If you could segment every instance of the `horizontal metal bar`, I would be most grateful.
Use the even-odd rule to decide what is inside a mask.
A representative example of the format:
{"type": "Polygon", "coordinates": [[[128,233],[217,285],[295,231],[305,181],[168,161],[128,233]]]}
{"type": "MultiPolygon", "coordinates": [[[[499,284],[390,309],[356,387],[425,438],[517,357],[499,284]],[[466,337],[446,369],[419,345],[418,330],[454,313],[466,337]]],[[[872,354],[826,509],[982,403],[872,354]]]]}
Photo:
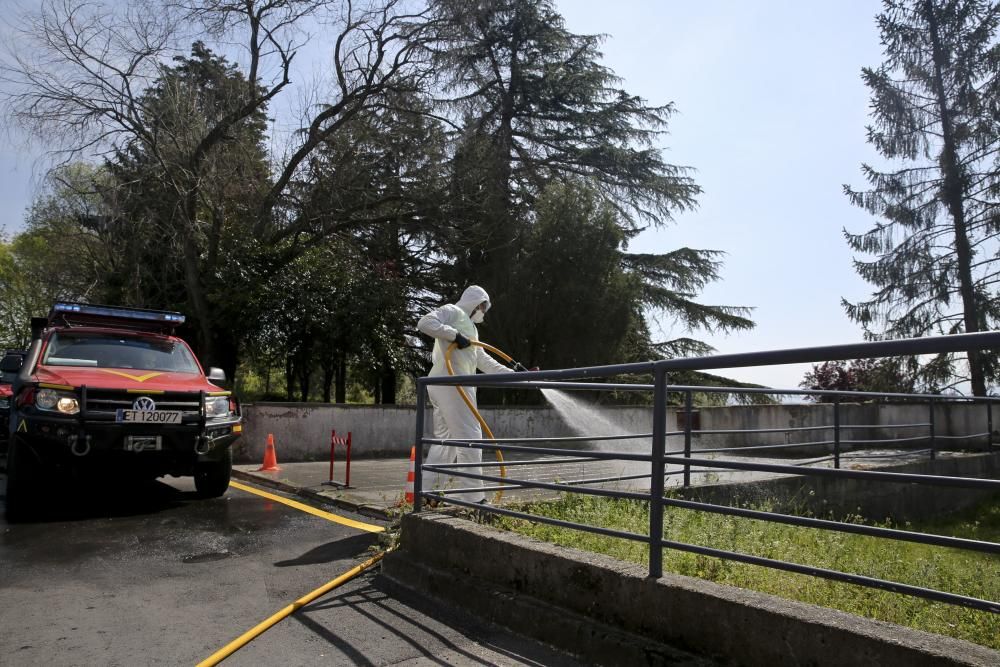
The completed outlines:
{"type": "MultiPolygon", "coordinates": [[[[469,487],[443,491],[447,494],[453,493],[457,494],[480,491],[489,491],[530,488],[527,482],[506,477],[505,484],[495,486],[469,487]]],[[[554,484],[570,487],[593,483],[599,483],[637,479],[649,479],[651,474],[637,474],[635,475],[619,476],[570,480],[562,480],[554,484]]],[[[648,501],[649,495],[641,492],[635,499],[648,501]]],[[[575,491],[571,487],[561,491],[575,491]]]]}
{"type": "MultiPolygon", "coordinates": [[[[831,396],[842,398],[879,398],[910,399],[977,403],[978,402],[988,403],[1000,402],[1000,397],[983,397],[943,394],[911,394],[887,392],[870,392],[860,391],[799,389],[764,387],[736,387],[687,385],[672,385],[668,387],[668,393],[683,393],[687,391],[710,393],[786,395],[831,396]]],[[[818,403],[817,405],[832,405],[829,403],[818,403]]]]}
{"type": "Polygon", "coordinates": [[[903,457],[929,453],[932,449],[920,449],[916,450],[908,450],[904,452],[880,454],[842,454],[841,459],[876,459],[899,458],[903,457]]]}
{"type": "MultiPolygon", "coordinates": [[[[564,381],[559,382],[551,381],[536,381],[529,383],[525,383],[526,388],[545,389],[554,389],[564,391],[653,391],[653,385],[649,384],[614,383],[591,383],[564,381]]],[[[480,386],[495,386],[488,383],[480,386]]],[[[477,377],[483,377],[483,375],[477,375],[477,377]]],[[[510,383],[502,383],[505,386],[510,383]]]]}
{"type": "Polygon", "coordinates": [[[439,467],[457,468],[464,467],[502,467],[511,466],[534,465],[578,463],[592,462],[602,460],[594,457],[568,457],[560,459],[542,459],[510,461],[506,460],[502,461],[489,461],[460,463],[430,464],[439,467]]]}
{"type": "Polygon", "coordinates": [[[474,503],[453,498],[446,498],[436,492],[424,493],[425,498],[436,498],[450,504],[459,505],[470,509],[509,516],[526,520],[536,523],[540,523],[618,538],[641,542],[648,544],[649,540],[648,536],[629,532],[584,525],[521,512],[500,507],[495,505],[474,503]]]}
{"type": "Polygon", "coordinates": [[[692,435],[708,435],[751,434],[780,433],[825,430],[834,430],[833,426],[827,426],[796,427],[759,429],[700,429],[692,430],[692,435]]]}
{"type": "MultiPolygon", "coordinates": [[[[436,384],[458,384],[472,386],[483,384],[513,384],[546,380],[552,381],[615,376],[622,374],[651,374],[655,369],[674,370],[704,370],[819,362],[858,358],[874,358],[907,355],[915,355],[1000,348],[1000,332],[981,332],[942,336],[775,350],[700,357],[695,357],[556,370],[544,370],[515,373],[422,377],[417,379],[418,387],[436,384]]],[[[729,393],[805,393],[836,395],[833,391],[800,390],[748,392],[739,388],[720,389],[729,393]]],[[[674,392],[685,391],[686,387],[676,386],[669,389],[674,392]]],[[[694,386],[692,390],[705,392],[705,388],[694,386]]],[[[910,398],[910,395],[900,393],[899,397],[910,398]]],[[[884,393],[875,396],[893,397],[884,393]]],[[[943,396],[932,395],[936,400],[943,396]]]]}
{"type": "MultiPolygon", "coordinates": [[[[704,370],[736,368],[829,361],[929,354],[1000,348],[1000,332],[981,332],[941,336],[788,349],[662,360],[653,363],[655,367],[670,370],[704,370]]],[[[621,372],[652,372],[631,370],[621,372]]],[[[596,369],[590,369],[593,376],[596,369]]],[[[835,392],[820,392],[826,394],[835,392]]]]}
{"type": "Polygon", "coordinates": [[[964,435],[947,435],[935,434],[935,439],[949,439],[954,440],[969,439],[973,439],[987,437],[991,434],[988,432],[982,432],[984,433],[979,433],[964,435]]]}
{"type": "Polygon", "coordinates": [[[935,486],[984,489],[994,491],[1000,491],[1000,480],[903,473],[896,473],[823,468],[803,468],[789,465],[754,463],[745,463],[728,460],[724,461],[677,457],[664,457],[664,462],[682,465],[686,464],[716,468],[781,473],[799,475],[850,478],[874,481],[884,481],[898,483],[920,483],[935,486]]]}
{"type": "Polygon", "coordinates": [[[666,540],[661,540],[661,546],[698,554],[742,562],[800,574],[829,579],[943,602],[994,613],[1000,613],[1000,603],[911,585],[894,582],[812,566],[807,566],[778,560],[666,540]]]}
{"type": "Polygon", "coordinates": [[[993,554],[1000,554],[1000,543],[988,542],[887,528],[775,513],[757,510],[665,497],[662,502],[666,505],[684,509],[799,526],[933,545],[993,554]]]}
{"type": "MultiPolygon", "coordinates": [[[[568,436],[533,438],[486,438],[454,440],[456,439],[423,438],[422,442],[429,444],[440,444],[445,445],[455,443],[478,443],[482,444],[495,443],[505,444],[510,443],[553,442],[578,442],[623,440],[651,438],[651,433],[629,434],[602,436],[568,436]]],[[[678,435],[683,432],[678,431],[673,434],[678,435]]]]}
{"type": "Polygon", "coordinates": [[[930,435],[925,435],[921,436],[915,436],[903,438],[879,439],[842,439],[840,444],[883,444],[924,441],[930,439],[930,435]]]}
{"type": "Polygon", "coordinates": [[[871,429],[894,428],[928,427],[931,425],[929,421],[922,423],[900,424],[869,425],[853,424],[840,425],[842,430],[859,429],[871,429]]]}
{"type": "Polygon", "coordinates": [[[793,465],[802,466],[811,465],[817,463],[825,461],[833,460],[836,458],[833,454],[828,456],[820,457],[796,463],[793,465]]]}
{"type": "Polygon", "coordinates": [[[441,465],[424,465],[425,469],[446,473],[452,476],[485,481],[501,484],[515,484],[520,488],[535,488],[559,491],[570,491],[583,494],[617,498],[624,498],[645,501],[649,501],[649,493],[635,493],[609,489],[597,489],[586,487],[568,487],[564,484],[560,484],[523,480],[510,480],[506,478],[484,475],[477,475],[457,470],[449,470],[441,465]]]}
{"type": "MultiPolygon", "coordinates": [[[[497,467],[516,466],[537,465],[542,466],[556,464],[571,464],[591,462],[602,460],[597,458],[584,456],[582,457],[550,458],[526,460],[509,460],[489,462],[483,462],[482,465],[486,466],[497,467]]],[[[474,466],[479,464],[460,464],[465,465],[474,466]]]]}
{"type": "MultiPolygon", "coordinates": [[[[549,448],[528,447],[513,445],[488,445],[481,441],[441,441],[441,443],[456,447],[465,447],[490,451],[533,453],[537,455],[542,454],[558,456],[566,456],[581,455],[582,450],[572,450],[549,448]]],[[[651,454],[638,454],[622,452],[612,452],[597,450],[587,450],[583,455],[596,459],[609,460],[616,459],[625,460],[644,461],[651,462],[651,454]]],[[[425,438],[422,442],[429,442],[425,438]]]]}
{"type": "Polygon", "coordinates": [[[696,452],[703,453],[732,452],[778,449],[784,449],[808,447],[829,445],[834,444],[834,441],[823,440],[825,441],[820,441],[804,443],[790,443],[770,445],[756,445],[741,447],[709,448],[698,448],[696,452]]]}

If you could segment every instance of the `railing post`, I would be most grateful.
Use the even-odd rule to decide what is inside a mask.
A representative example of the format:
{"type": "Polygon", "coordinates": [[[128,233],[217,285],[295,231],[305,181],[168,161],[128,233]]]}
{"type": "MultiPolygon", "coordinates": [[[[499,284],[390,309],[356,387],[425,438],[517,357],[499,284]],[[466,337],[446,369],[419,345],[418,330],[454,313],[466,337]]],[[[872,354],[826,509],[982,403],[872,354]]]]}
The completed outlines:
{"type": "Polygon", "coordinates": [[[840,438],[841,434],[840,425],[841,418],[840,411],[840,396],[836,396],[834,399],[833,409],[834,429],[834,466],[836,469],[840,469],[840,444],[841,446],[840,438]]]}
{"type": "Polygon", "coordinates": [[[988,397],[986,401],[987,413],[987,431],[988,429],[986,448],[987,451],[991,450],[993,446],[993,429],[992,406],[992,402],[988,397]]]}
{"type": "Polygon", "coordinates": [[[649,510],[650,521],[649,534],[649,577],[660,578],[662,574],[663,504],[665,465],[663,460],[665,451],[666,429],[666,405],[667,401],[666,372],[660,365],[654,367],[654,394],[651,459],[650,503],[649,510]]]}
{"type": "MultiPolygon", "coordinates": [[[[685,417],[684,440],[684,454],[685,458],[690,458],[691,452],[692,418],[693,393],[690,389],[685,391],[685,417]]],[[[684,471],[684,488],[690,487],[690,464],[685,462],[684,471]]]]}
{"type": "Polygon", "coordinates": [[[413,513],[420,512],[422,508],[422,470],[423,448],[424,420],[426,401],[426,384],[418,377],[416,389],[416,417],[414,446],[415,446],[414,477],[413,486],[414,498],[413,513]]]}
{"type": "Polygon", "coordinates": [[[930,455],[930,459],[933,460],[936,458],[936,450],[935,415],[935,401],[932,397],[929,401],[929,433],[930,455]]]}

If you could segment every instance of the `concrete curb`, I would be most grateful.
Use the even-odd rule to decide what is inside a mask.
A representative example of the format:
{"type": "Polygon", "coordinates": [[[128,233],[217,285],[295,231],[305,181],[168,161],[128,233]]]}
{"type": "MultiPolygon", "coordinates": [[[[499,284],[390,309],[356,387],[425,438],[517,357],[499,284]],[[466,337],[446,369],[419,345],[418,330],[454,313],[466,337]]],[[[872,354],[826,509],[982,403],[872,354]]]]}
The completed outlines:
{"type": "Polygon", "coordinates": [[[1000,652],[972,643],[778,597],[678,575],[652,580],[644,568],[607,557],[546,543],[438,513],[405,514],[400,548],[385,558],[382,572],[397,583],[463,608],[490,621],[601,664],[675,664],[686,655],[724,664],[853,667],[863,665],[994,666],[1000,663],[1000,652]],[[663,646],[658,654],[642,648],[645,658],[626,645],[629,634],[663,646]]]}
{"type": "Polygon", "coordinates": [[[300,487],[285,481],[273,479],[233,468],[231,477],[244,481],[268,487],[336,508],[348,510],[360,515],[387,521],[391,521],[394,517],[390,509],[372,505],[356,503],[346,499],[331,497],[304,487],[300,487]]]}

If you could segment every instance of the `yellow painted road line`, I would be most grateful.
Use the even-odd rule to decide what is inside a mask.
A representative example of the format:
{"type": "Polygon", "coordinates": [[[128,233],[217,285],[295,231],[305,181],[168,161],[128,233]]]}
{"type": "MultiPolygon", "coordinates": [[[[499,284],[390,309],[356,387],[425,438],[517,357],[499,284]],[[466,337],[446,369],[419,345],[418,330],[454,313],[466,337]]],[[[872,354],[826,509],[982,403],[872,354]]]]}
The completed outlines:
{"type": "MultiPolygon", "coordinates": [[[[197,667],[213,667],[279,622],[302,607],[365,571],[380,561],[387,552],[383,552],[343,574],[304,596],[277,612],[225,646],[198,664],[197,667]]],[[[272,494],[261,494],[269,496],[272,494]]]]}
{"type": "Polygon", "coordinates": [[[381,526],[356,521],[314,508],[308,505],[245,485],[235,481],[231,481],[230,486],[246,492],[255,494],[300,510],[321,518],[350,527],[369,532],[384,532],[385,528],[381,526]]]}

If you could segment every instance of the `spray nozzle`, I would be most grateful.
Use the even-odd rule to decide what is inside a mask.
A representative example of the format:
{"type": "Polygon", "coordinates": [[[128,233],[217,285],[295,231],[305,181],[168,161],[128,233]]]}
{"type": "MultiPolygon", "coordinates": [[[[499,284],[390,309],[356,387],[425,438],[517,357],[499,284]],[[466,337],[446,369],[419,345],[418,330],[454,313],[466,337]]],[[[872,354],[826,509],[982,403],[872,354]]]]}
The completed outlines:
{"type": "Polygon", "coordinates": [[[527,372],[529,369],[523,366],[520,362],[514,361],[513,364],[513,370],[516,372],[527,372]]]}

